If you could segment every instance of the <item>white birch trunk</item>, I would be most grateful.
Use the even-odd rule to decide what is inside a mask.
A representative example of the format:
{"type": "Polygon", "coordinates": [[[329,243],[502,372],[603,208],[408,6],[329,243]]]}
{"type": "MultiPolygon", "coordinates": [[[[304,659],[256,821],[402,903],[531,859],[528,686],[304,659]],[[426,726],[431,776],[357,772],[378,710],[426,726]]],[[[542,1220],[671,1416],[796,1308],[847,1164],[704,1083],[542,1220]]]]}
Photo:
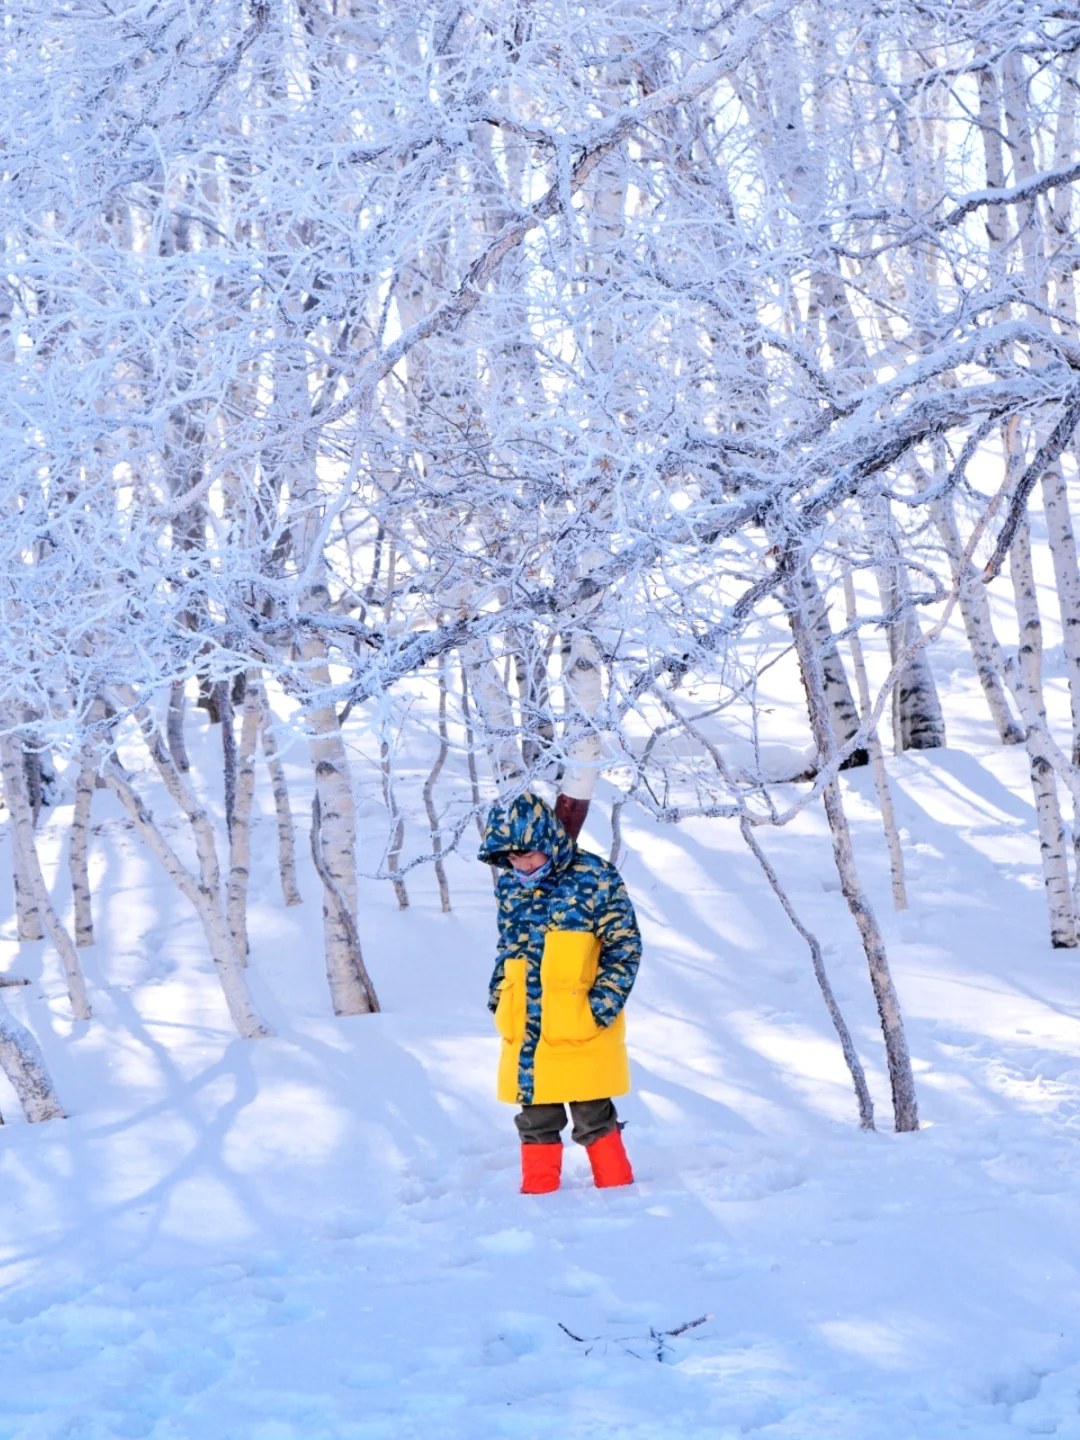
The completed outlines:
{"type": "MultiPolygon", "coordinates": [[[[370,1014],[372,1006],[364,982],[357,913],[355,808],[350,768],[337,712],[332,704],[307,709],[305,717],[315,781],[312,830],[313,849],[317,843],[321,866],[325,966],[335,1015],[370,1014]]],[[[324,509],[314,478],[314,457],[301,448],[292,456],[285,472],[295,499],[305,507],[294,538],[297,566],[310,577],[300,606],[304,612],[319,611],[328,601],[325,558],[321,550],[324,509]]],[[[281,404],[282,435],[310,421],[310,402],[305,371],[299,362],[292,372],[286,366],[275,380],[275,405],[281,404]]],[[[327,647],[315,631],[300,625],[296,643],[308,686],[317,691],[331,686],[327,647]]]]}
{"type": "MultiPolygon", "coordinates": [[[[78,949],[94,945],[92,898],[88,868],[90,818],[93,795],[98,783],[98,776],[93,745],[88,742],[82,749],[76,787],[75,800],[69,838],[69,868],[73,899],[75,943],[78,949]]],[[[101,698],[96,698],[88,711],[88,721],[92,725],[103,720],[106,708],[101,698]]]]}
{"type": "Polygon", "coordinates": [[[76,1020],[89,1020],[91,1013],[78,955],[71,938],[52,904],[40,866],[31,814],[23,788],[22,750],[11,735],[0,737],[0,763],[2,767],[5,798],[12,824],[12,843],[21,853],[22,871],[63,965],[71,1007],[76,1020]]]}
{"type": "MultiPolygon", "coordinates": [[[[859,730],[859,717],[844,665],[834,638],[825,604],[816,578],[809,564],[801,568],[795,579],[800,599],[805,606],[817,650],[824,694],[835,748],[840,750],[859,730]]],[[[858,768],[867,763],[868,751],[856,749],[848,760],[844,768],[858,768]]]]}
{"type": "MultiPolygon", "coordinates": [[[[323,903],[325,960],[333,1008],[336,1015],[358,1015],[372,1012],[359,967],[355,859],[355,810],[349,766],[336,711],[329,705],[309,711],[306,718],[319,807],[318,843],[324,870],[323,903]]],[[[301,643],[302,656],[309,664],[309,681],[316,687],[331,685],[323,642],[307,636],[301,643]]]]}
{"type": "Polygon", "coordinates": [[[486,737],[495,783],[500,787],[519,778],[524,770],[517,738],[517,727],[509,695],[498,674],[496,667],[481,641],[470,639],[462,649],[462,659],[468,674],[470,692],[486,737]]]}
{"type": "Polygon", "coordinates": [[[808,946],[816,979],[838,1037],[856,1097],[861,1129],[871,1131],[875,1129],[874,1110],[863,1067],[848,1027],[837,1002],[829,980],[820,945],[816,937],[805,927],[794,908],[775,871],[758,843],[748,820],[743,818],[740,828],[744,841],[755,857],[792,925],[808,946]]]}
{"type": "MultiPolygon", "coordinates": [[[[907,910],[907,900],[903,856],[880,739],[875,728],[868,734],[867,743],[889,856],[893,903],[897,911],[907,910]]],[[[864,720],[871,714],[872,704],[866,666],[859,635],[855,626],[857,618],[856,598],[850,569],[845,566],[843,575],[846,615],[846,625],[850,630],[849,643],[858,690],[861,715],[864,720]]]]}
{"type": "MultiPolygon", "coordinates": [[[[564,661],[563,676],[569,718],[581,717],[590,722],[595,716],[602,700],[602,678],[600,653],[595,641],[589,634],[578,632],[573,637],[564,661]]],[[[568,763],[559,787],[561,793],[575,800],[589,802],[593,795],[600,766],[602,749],[600,736],[594,731],[575,739],[569,748],[568,763]]]]}
{"type": "MultiPolygon", "coordinates": [[[[1074,758],[1080,763],[1080,565],[1061,462],[1056,459],[1043,473],[1040,483],[1062,626],[1063,647],[1071,704],[1074,758]]],[[[1019,183],[1032,179],[1036,172],[1023,61],[1019,55],[1007,53],[1003,61],[1006,124],[1013,162],[1014,180],[1019,183]]],[[[1018,205],[1016,219],[1028,288],[1042,308],[1050,304],[1049,276],[1051,267],[1046,263],[1040,205],[1032,201],[1018,205]]],[[[1062,77],[1056,151],[1068,148],[1072,164],[1072,142],[1075,137],[1075,84],[1062,77]]],[[[1054,225],[1059,234],[1070,232],[1071,186],[1057,186],[1054,225]]],[[[1075,295],[1071,275],[1067,279],[1058,269],[1056,290],[1063,300],[1066,320],[1075,320],[1075,295]]],[[[1069,252],[1076,253],[1070,236],[1069,252]]]]}
{"type": "MultiPolygon", "coordinates": [[[[919,1129],[916,1094],[899,1001],[894,987],[883,938],[867,895],[858,876],[850,834],[838,781],[834,779],[823,791],[823,801],[832,838],[834,858],[843,894],[860,933],[884,1037],[891,1089],[895,1127],[900,1133],[919,1129]]],[[[808,711],[815,744],[826,763],[834,751],[822,678],[810,623],[795,594],[789,616],[807,696],[808,711]]],[[[798,562],[786,555],[782,560],[789,573],[798,562]]]]}
{"type": "Polygon", "coordinates": [[[284,768],[278,753],[272,726],[273,719],[267,694],[261,682],[256,682],[261,710],[260,729],[263,753],[267,764],[275,808],[278,844],[278,866],[283,899],[286,906],[294,906],[303,903],[297,886],[295,851],[295,831],[284,768]]]}
{"type": "Polygon", "coordinates": [[[959,571],[958,602],[978,678],[992,719],[1002,745],[1023,744],[1024,732],[1012,716],[1001,674],[1000,648],[994,631],[987,593],[972,562],[963,560],[964,548],[960,538],[951,501],[940,499],[929,504],[930,513],[954,575],[959,571]]]}
{"type": "Polygon", "coordinates": [[[1071,518],[1067,491],[1060,461],[1055,461],[1043,474],[1041,484],[1049,545],[1061,618],[1064,655],[1069,688],[1073,736],[1072,753],[1075,761],[1080,764],[1080,567],[1077,560],[1077,547],[1071,518]]]}
{"type": "Polygon", "coordinates": [[[622,809],[626,802],[624,798],[613,801],[611,813],[611,844],[609,854],[609,862],[617,868],[620,864],[623,845],[622,838],[621,821],[622,809]]]}
{"type": "Polygon", "coordinates": [[[179,771],[149,713],[130,691],[120,690],[124,700],[139,723],[143,739],[169,795],[188,820],[192,830],[199,869],[197,881],[173,853],[114,758],[110,761],[105,777],[178,887],[192,902],[200,916],[230,1011],[239,1032],[245,1039],[273,1033],[256,1011],[230,938],[214,829],[205,807],[198,800],[190,782],[179,771]]]}
{"type": "Polygon", "coordinates": [[[247,909],[251,856],[251,823],[255,783],[255,759],[258,740],[261,705],[255,677],[249,677],[245,691],[240,739],[236,760],[236,789],[233,822],[229,837],[230,857],[227,909],[229,929],[237,958],[246,967],[249,951],[247,924],[247,909]]]}
{"type": "Polygon", "coordinates": [[[316,871],[329,893],[336,898],[338,912],[349,934],[352,951],[356,958],[356,971],[357,981],[363,992],[365,1008],[364,1013],[379,1013],[380,1007],[376,993],[363,959],[359,936],[355,928],[351,912],[348,906],[337,892],[336,881],[327,869],[320,842],[321,820],[317,792],[312,803],[311,849],[316,871]]]}
{"type": "MultiPolygon", "coordinates": [[[[890,659],[893,664],[907,646],[918,640],[920,632],[918,618],[910,602],[911,594],[907,570],[899,553],[891,512],[887,499],[879,496],[862,501],[862,507],[875,551],[880,558],[875,570],[883,613],[901,612],[888,629],[890,659]]],[[[941,748],[946,742],[943,712],[924,648],[917,652],[905,667],[893,693],[894,746],[897,754],[906,750],[941,748]]]]}
{"type": "MultiPolygon", "coordinates": [[[[1077,933],[1070,889],[1065,834],[1054,771],[1038,726],[1029,724],[1026,737],[1036,809],[1044,883],[1049,914],[1051,943],[1054,948],[1074,948],[1077,944],[1077,933]]],[[[1046,723],[1041,683],[1042,634],[1026,517],[1021,523],[1010,551],[1010,570],[1016,602],[1020,640],[1018,650],[1017,681],[1024,695],[1023,707],[1046,723]]]]}
{"type": "Polygon", "coordinates": [[[392,877],[391,881],[400,911],[409,907],[409,897],[403,878],[398,874],[401,849],[404,837],[404,817],[397,803],[393,780],[390,743],[385,740],[380,743],[380,764],[383,798],[390,816],[391,828],[387,852],[387,865],[392,877]]]}
{"type": "Polygon", "coordinates": [[[97,777],[91,750],[86,747],[81,754],[75,790],[75,800],[69,838],[68,858],[73,901],[75,945],[79,948],[91,947],[94,943],[92,900],[88,869],[88,847],[91,806],[97,777]]]}
{"type": "Polygon", "coordinates": [[[57,1095],[36,1041],[30,1032],[12,1016],[0,998],[0,1065],[16,1093],[28,1122],[37,1123],[56,1118],[65,1118],[65,1112],[57,1095]]]}
{"type": "MultiPolygon", "coordinates": [[[[479,783],[478,768],[476,762],[476,743],[472,723],[469,696],[469,684],[466,666],[463,659],[460,667],[462,722],[465,738],[467,766],[470,784],[470,793],[478,833],[482,841],[484,834],[484,824],[480,813],[482,804],[479,783]]],[[[491,867],[494,875],[496,867],[491,867]]]]}
{"type": "MultiPolygon", "coordinates": [[[[1025,734],[1036,813],[1052,946],[1071,949],[1077,945],[1076,917],[1069,886],[1067,857],[1055,776],[1038,725],[1026,723],[1025,734]]],[[[1010,550],[1010,571],[1016,604],[1019,636],[1016,677],[1021,713],[1045,718],[1041,681],[1042,632],[1030,550],[1029,528],[1024,518],[1010,550]]],[[[979,113],[987,186],[999,187],[1005,184],[1001,98],[994,68],[986,63],[979,72],[979,113]]],[[[1023,114],[1017,59],[1009,56],[1004,71],[1006,84],[1005,123],[1015,144],[1013,165],[1031,175],[1030,137],[1023,114]]],[[[990,259],[995,280],[1000,280],[1006,271],[1008,238],[1005,207],[989,207],[986,219],[990,259]]],[[[1036,280],[1037,256],[1031,205],[1024,205],[1019,214],[1021,251],[1029,280],[1036,280]]],[[[1003,434],[1007,468],[1019,470],[1019,421],[1015,417],[1006,423],[1003,434]]]]}
{"type": "Polygon", "coordinates": [[[438,665],[438,724],[439,744],[436,756],[423,788],[423,799],[428,821],[434,860],[434,867],[440,895],[442,913],[451,913],[450,895],[442,854],[442,844],[439,828],[438,815],[434,798],[434,788],[444,767],[449,751],[449,740],[447,728],[447,676],[445,655],[440,655],[438,665]]]}
{"type": "MultiPolygon", "coordinates": [[[[20,942],[35,942],[41,940],[44,934],[34,889],[26,869],[23,848],[12,841],[12,863],[17,929],[17,937],[20,942]]],[[[13,836],[15,826],[12,820],[13,836]]]]}
{"type": "MultiPolygon", "coordinates": [[[[771,29],[771,69],[768,78],[777,125],[775,159],[796,211],[816,225],[820,206],[819,185],[824,178],[823,157],[813,154],[802,112],[801,78],[795,68],[799,51],[791,16],[782,16],[771,29]]],[[[859,323],[852,309],[838,261],[833,258],[813,275],[812,290],[817,294],[833,365],[853,383],[872,383],[875,373],[859,323]]],[[[897,747],[930,748],[944,744],[944,723],[934,681],[923,652],[916,654],[894,693],[897,747]]],[[[824,645],[818,609],[812,604],[809,616],[815,632],[824,693],[834,738],[839,748],[858,729],[855,708],[838,653],[824,645]]],[[[860,503],[877,550],[882,553],[890,540],[891,522],[887,499],[867,496],[860,503]]],[[[907,598],[907,575],[902,565],[883,563],[876,567],[884,610],[895,608],[891,600],[907,598]]],[[[916,634],[919,621],[909,609],[898,626],[890,627],[890,651],[894,658],[916,634]]],[[[858,750],[847,760],[846,769],[867,763],[868,753],[858,750]]],[[[796,583],[816,589],[817,581],[808,568],[796,583]]],[[[828,626],[824,603],[817,599],[828,626]]]]}
{"type": "Polygon", "coordinates": [[[176,682],[171,686],[167,720],[167,738],[170,752],[180,773],[188,773],[190,769],[184,733],[184,721],[186,709],[186,694],[184,682],[176,682]]]}
{"type": "Polygon", "coordinates": [[[225,816],[227,830],[231,838],[236,804],[237,770],[237,754],[231,686],[230,681],[221,681],[215,687],[221,733],[225,816]]]}
{"type": "MultiPolygon", "coordinates": [[[[380,747],[380,756],[383,797],[391,818],[391,832],[388,845],[387,864],[392,876],[392,884],[399,908],[404,911],[410,905],[406,884],[398,873],[405,830],[405,818],[398,805],[393,781],[391,748],[388,740],[383,740],[380,747]]],[[[395,541],[390,542],[387,559],[387,587],[385,603],[383,608],[384,624],[389,633],[391,626],[397,568],[397,547],[395,541]]],[[[412,359],[420,357],[410,357],[410,376],[413,371],[412,359]]]]}

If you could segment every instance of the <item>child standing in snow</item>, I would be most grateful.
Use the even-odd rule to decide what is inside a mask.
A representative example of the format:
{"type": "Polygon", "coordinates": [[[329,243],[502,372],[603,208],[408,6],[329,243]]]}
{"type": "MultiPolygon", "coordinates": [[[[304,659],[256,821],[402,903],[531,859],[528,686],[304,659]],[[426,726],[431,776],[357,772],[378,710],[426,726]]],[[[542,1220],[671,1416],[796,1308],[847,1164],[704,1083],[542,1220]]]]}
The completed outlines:
{"type": "Polygon", "coordinates": [[[630,1087],[623,1009],[638,970],[642,946],[633,908],[617,869],[599,856],[580,850],[547,802],[527,791],[505,807],[492,808],[478,858],[503,870],[496,885],[500,943],[488,1001],[502,1040],[498,1082],[499,1099],[522,1106],[515,1122],[522,1141],[522,1193],[546,1193],[559,1188],[567,1102],[573,1119],[572,1139],[586,1147],[597,1187],[625,1185],[633,1182],[612,1097],[627,1093],[630,1087]]]}

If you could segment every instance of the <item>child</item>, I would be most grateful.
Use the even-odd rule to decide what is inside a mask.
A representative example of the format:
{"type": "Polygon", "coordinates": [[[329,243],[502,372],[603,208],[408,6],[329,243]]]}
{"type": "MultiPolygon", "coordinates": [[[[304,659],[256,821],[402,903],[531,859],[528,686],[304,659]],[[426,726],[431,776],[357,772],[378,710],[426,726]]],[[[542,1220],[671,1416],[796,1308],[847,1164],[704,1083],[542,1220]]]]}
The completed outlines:
{"type": "Polygon", "coordinates": [[[488,1001],[502,1040],[498,1080],[498,1098],[522,1107],[515,1121],[522,1141],[522,1193],[539,1194],[559,1189],[562,1155],[561,1132],[567,1123],[566,1102],[573,1118],[572,1139],[586,1147],[597,1187],[625,1185],[634,1181],[611,1096],[626,1094],[630,1087],[623,1009],[638,970],[642,946],[633,908],[617,869],[597,855],[580,850],[552,809],[538,796],[526,791],[506,807],[496,806],[490,812],[479,858],[502,869],[496,888],[500,942],[488,1001]]]}

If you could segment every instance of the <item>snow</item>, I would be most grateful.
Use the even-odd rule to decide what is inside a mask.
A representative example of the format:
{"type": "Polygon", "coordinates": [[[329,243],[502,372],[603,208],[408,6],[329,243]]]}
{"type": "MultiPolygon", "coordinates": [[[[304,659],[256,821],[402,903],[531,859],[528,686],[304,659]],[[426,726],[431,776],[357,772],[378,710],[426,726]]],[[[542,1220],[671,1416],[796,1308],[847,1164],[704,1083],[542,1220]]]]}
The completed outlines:
{"type": "MultiPolygon", "coordinates": [[[[430,871],[410,874],[411,910],[398,914],[388,885],[365,885],[362,938],[386,1013],[341,1021],[330,1016],[319,942],[315,876],[302,868],[303,907],[280,906],[269,795],[260,781],[251,920],[253,987],[279,1038],[251,1043],[235,1039],[193,915],[141,850],[109,795],[94,796],[98,945],[84,953],[96,1018],[73,1027],[53,951],[4,940],[0,962],[34,982],[4,998],[39,1033],[71,1119],[30,1128],[4,1088],[0,1137],[0,1440],[376,1440],[488,1440],[494,1436],[707,1440],[916,1440],[1080,1434],[1080,1233],[1075,1223],[1080,1045],[1075,954],[1049,950],[1025,754],[993,746],[972,717],[969,673],[942,678],[959,748],[889,760],[909,871],[912,909],[894,915],[870,775],[843,777],[860,862],[886,931],[917,1073],[924,1129],[893,1136],[879,1030],[856,933],[839,895],[820,811],[762,839],[804,921],[820,936],[835,989],[865,1061],[882,1131],[859,1133],[850,1086],[803,948],[730,823],[697,822],[666,830],[624,811],[625,874],[639,909],[647,950],[629,1021],[635,1089],[620,1105],[638,1184],[626,1191],[593,1190],[583,1154],[568,1146],[565,1187],[552,1197],[521,1197],[511,1110],[493,1100],[496,1044],[483,1003],[495,934],[489,877],[475,861],[448,862],[455,914],[441,916],[430,871]]],[[[41,851],[55,877],[68,810],[58,806],[44,826],[41,851]]],[[[607,850],[604,804],[595,806],[585,843],[607,850]]],[[[300,754],[289,771],[299,815],[307,800],[300,754]]]]}

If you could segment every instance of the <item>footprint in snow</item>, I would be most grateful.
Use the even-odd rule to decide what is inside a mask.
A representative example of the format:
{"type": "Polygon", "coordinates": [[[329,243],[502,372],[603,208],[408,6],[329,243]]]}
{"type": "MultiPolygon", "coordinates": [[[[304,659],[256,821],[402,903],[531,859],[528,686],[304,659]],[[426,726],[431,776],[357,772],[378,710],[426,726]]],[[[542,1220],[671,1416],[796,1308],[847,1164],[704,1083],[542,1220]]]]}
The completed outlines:
{"type": "Polygon", "coordinates": [[[731,1280],[752,1272],[775,1271],[781,1267],[770,1255],[752,1253],[738,1250],[722,1242],[712,1242],[696,1245],[683,1256],[684,1261],[699,1270],[702,1278],[712,1280],[731,1280]]]}
{"type": "Polygon", "coordinates": [[[723,1201],[755,1201],[799,1187],[806,1182],[806,1174],[793,1165],[767,1161],[722,1172],[711,1178],[707,1188],[714,1198],[723,1201]]]}
{"type": "Polygon", "coordinates": [[[490,1319],[483,1332],[482,1349],[483,1363],[490,1365],[501,1365],[511,1363],[540,1349],[551,1323],[543,1317],[535,1314],[519,1312],[501,1312],[490,1319]]]}

